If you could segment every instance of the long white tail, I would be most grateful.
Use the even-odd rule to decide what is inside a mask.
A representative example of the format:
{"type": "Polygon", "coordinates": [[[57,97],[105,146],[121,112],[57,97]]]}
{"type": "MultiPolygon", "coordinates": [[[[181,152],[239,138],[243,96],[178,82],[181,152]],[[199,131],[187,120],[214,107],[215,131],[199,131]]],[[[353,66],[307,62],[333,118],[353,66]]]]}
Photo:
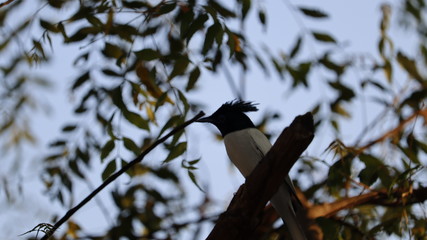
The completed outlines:
{"type": "Polygon", "coordinates": [[[278,192],[274,194],[271,200],[271,203],[278,213],[286,225],[289,230],[293,240],[305,240],[307,239],[299,223],[298,223],[294,208],[292,202],[291,194],[295,194],[293,189],[293,185],[288,186],[288,184],[292,184],[290,181],[289,177],[287,177],[286,181],[279,187],[278,192]]]}

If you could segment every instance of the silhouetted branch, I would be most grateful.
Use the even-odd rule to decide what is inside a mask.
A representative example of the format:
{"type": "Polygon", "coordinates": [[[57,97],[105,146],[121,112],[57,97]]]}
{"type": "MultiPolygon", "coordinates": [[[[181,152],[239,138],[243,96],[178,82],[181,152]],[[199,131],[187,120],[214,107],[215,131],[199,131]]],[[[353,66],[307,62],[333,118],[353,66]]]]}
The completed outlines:
{"type": "Polygon", "coordinates": [[[40,240],[46,240],[64,223],[75,213],[87,203],[108,185],[111,183],[121,175],[138,163],[142,161],[145,156],[160,144],[167,140],[167,139],[183,129],[201,117],[205,115],[201,110],[196,116],[173,129],[167,134],[163,137],[157,140],[144,151],[140,155],[130,162],[124,166],[118,171],[109,177],[98,187],[85,198],[77,205],[69,210],[45,235],[40,240]]]}
{"type": "Polygon", "coordinates": [[[13,2],[15,0],[8,0],[2,3],[0,3],[0,8],[1,8],[13,2]]]}
{"type": "Polygon", "coordinates": [[[289,127],[285,128],[271,149],[247,178],[245,183],[239,189],[235,195],[228,208],[220,217],[217,223],[207,239],[211,240],[214,239],[249,239],[261,221],[261,214],[266,204],[282,183],[290,170],[299,157],[311,142],[314,136],[313,119],[311,113],[304,114],[306,115],[296,117],[289,127]]]}

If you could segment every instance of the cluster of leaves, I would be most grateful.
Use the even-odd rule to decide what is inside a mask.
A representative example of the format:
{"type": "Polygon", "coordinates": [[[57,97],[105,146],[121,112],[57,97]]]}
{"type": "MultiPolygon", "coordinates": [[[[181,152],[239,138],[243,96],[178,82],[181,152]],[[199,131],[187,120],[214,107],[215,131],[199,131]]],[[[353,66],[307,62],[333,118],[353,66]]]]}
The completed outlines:
{"type": "MultiPolygon", "coordinates": [[[[318,222],[322,229],[326,239],[339,237],[346,238],[365,237],[374,238],[378,233],[403,237],[408,233],[417,238],[424,237],[426,229],[420,223],[425,221],[425,217],[417,212],[414,202],[407,204],[414,189],[419,183],[416,177],[426,164],[422,159],[427,155],[426,139],[422,127],[417,127],[416,120],[420,120],[424,125],[427,120],[425,104],[427,80],[420,72],[420,67],[425,65],[426,51],[422,52],[421,58],[411,58],[402,50],[396,49],[392,40],[387,33],[390,24],[391,12],[390,6],[383,4],[382,9],[383,16],[380,26],[380,38],[378,44],[378,52],[381,59],[373,62],[369,67],[369,77],[362,80],[356,88],[348,86],[342,77],[344,72],[356,65],[356,61],[344,62],[333,62],[328,52],[316,62],[334,73],[336,77],[334,81],[328,81],[329,86],[337,92],[337,97],[329,104],[332,114],[323,120],[328,119],[334,129],[340,134],[339,118],[352,118],[349,108],[342,107],[358,100],[359,94],[378,92],[379,96],[372,96],[372,104],[378,104],[383,109],[360,133],[360,137],[352,144],[345,144],[346,139],[338,138],[328,148],[334,155],[335,162],[328,166],[328,173],[325,180],[308,188],[305,192],[307,198],[315,202],[324,202],[320,198],[316,198],[316,194],[323,192],[335,199],[342,199],[350,196],[361,195],[367,192],[380,192],[388,195],[388,202],[376,205],[374,201],[349,207],[330,218],[321,218],[318,222]],[[379,131],[380,137],[372,139],[367,132],[382,128],[379,124],[386,124],[389,130],[379,131]],[[407,80],[396,79],[394,72],[401,72],[407,80]],[[384,80],[375,79],[382,71],[384,80]],[[404,85],[396,88],[396,80],[404,85]],[[394,119],[392,124],[385,119],[394,119]],[[363,139],[368,143],[362,145],[363,139]],[[361,93],[354,90],[359,88],[361,93]]],[[[303,171],[313,171],[314,165],[309,162],[305,162],[309,167],[305,166],[303,171]]],[[[406,6],[416,3],[424,3],[424,1],[406,1],[406,6]]],[[[420,49],[424,48],[425,41],[421,35],[420,44],[420,49]]],[[[318,105],[315,109],[317,113],[323,105],[318,105]]],[[[422,205],[425,199],[420,199],[418,203],[422,205]]],[[[422,20],[418,19],[420,24],[426,24],[422,20]]]]}
{"type": "MultiPolygon", "coordinates": [[[[420,39],[420,60],[395,47],[388,33],[391,11],[385,5],[379,31],[378,53],[380,58],[369,63],[367,77],[355,84],[346,80],[346,73],[357,68],[357,59],[342,57],[343,52],[334,36],[324,31],[303,29],[287,52],[265,51],[261,54],[250,43],[250,39],[241,28],[232,27],[237,24],[244,24],[250,11],[257,11],[259,23],[266,28],[268,16],[261,4],[254,6],[250,0],[237,0],[234,9],[217,0],[199,1],[160,1],[155,4],[150,1],[104,0],[78,1],[48,1],[40,11],[51,10],[64,13],[59,21],[50,19],[42,14],[20,19],[0,41],[0,54],[9,56],[10,62],[1,63],[2,83],[0,94],[2,105],[9,114],[0,123],[0,134],[11,138],[9,146],[14,146],[23,141],[34,141],[24,110],[38,101],[31,98],[34,84],[43,87],[48,86],[48,81],[21,70],[30,65],[48,63],[54,41],[81,47],[75,65],[80,74],[72,80],[70,92],[78,99],[73,110],[77,120],[64,126],[60,136],[50,144],[50,153],[44,159],[45,171],[42,178],[51,196],[65,205],[71,204],[74,184],[88,180],[93,166],[103,166],[101,179],[105,179],[161,136],[169,129],[182,123],[198,103],[188,101],[187,96],[201,85],[201,75],[226,70],[225,63],[246,73],[253,62],[268,75],[272,69],[282,78],[290,81],[292,89],[303,87],[308,89],[320,80],[333,93],[331,98],[324,99],[313,106],[318,128],[331,125],[338,137],[342,131],[341,121],[353,117],[349,107],[365,92],[376,92],[372,98],[394,121],[394,128],[376,140],[366,139],[365,133],[385,122],[383,111],[362,133],[362,137],[354,144],[344,144],[345,139],[338,139],[329,147],[336,155],[323,182],[312,186],[304,191],[306,198],[317,204],[369,191],[382,191],[390,196],[390,206],[362,205],[346,209],[330,217],[320,219],[318,223],[327,238],[358,236],[371,237],[381,231],[402,236],[403,232],[400,221],[406,218],[414,236],[421,236],[425,231],[425,220],[414,212],[413,205],[406,205],[404,201],[395,202],[396,192],[409,197],[413,188],[417,186],[414,176],[425,163],[421,159],[427,152],[426,139],[414,129],[406,127],[420,116],[426,118],[425,103],[427,81],[419,69],[427,63],[427,48],[425,44],[425,22],[422,12],[426,7],[424,1],[405,1],[403,12],[416,24],[420,39]],[[43,33],[30,40],[30,48],[19,40],[24,30],[30,29],[32,21],[43,33]],[[322,47],[323,52],[310,54],[308,58],[302,53],[309,40],[322,47]],[[408,80],[396,91],[396,71],[402,71],[408,80]],[[399,159],[393,164],[386,160],[392,155],[380,154],[382,144],[399,159]],[[315,71],[324,71],[328,77],[312,77],[315,71]],[[361,146],[362,139],[369,143],[361,146]]],[[[138,183],[113,191],[112,196],[119,212],[116,224],[104,236],[167,238],[179,233],[191,224],[178,224],[174,220],[190,208],[185,203],[185,192],[179,191],[174,195],[163,192],[140,179],[151,179],[162,181],[176,189],[181,189],[181,179],[165,165],[156,168],[142,163],[126,174],[138,183]]],[[[186,152],[188,141],[183,130],[163,145],[166,153],[161,162],[166,163],[178,159],[191,180],[198,186],[195,172],[199,159],[190,159],[186,152]]],[[[323,20],[328,18],[328,14],[320,10],[307,7],[296,7],[291,9],[307,19],[323,20]]],[[[24,1],[17,1],[0,11],[0,23],[3,27],[11,19],[10,14],[18,10],[24,1]]],[[[69,223],[67,235],[71,237],[85,236],[85,230],[76,223],[69,223]]],[[[316,158],[303,160],[302,172],[316,170],[316,158]]],[[[278,115],[273,114],[265,117],[259,125],[263,127],[278,115]]],[[[235,88],[236,97],[244,96],[244,88],[235,88]]],[[[199,208],[206,207],[204,201],[199,208]]]]}
{"type": "MultiPolygon", "coordinates": [[[[41,37],[33,39],[31,49],[25,53],[26,64],[42,64],[49,61],[49,47],[53,48],[53,41],[61,41],[65,44],[88,45],[83,47],[74,63],[81,73],[71,83],[71,94],[79,97],[74,109],[77,120],[66,124],[61,131],[61,136],[50,143],[50,153],[44,159],[45,169],[42,178],[50,195],[66,206],[73,202],[72,195],[76,182],[89,181],[91,167],[101,165],[104,169],[101,176],[103,180],[125,164],[129,158],[137,155],[169,129],[183,122],[194,104],[189,104],[186,95],[195,89],[203,70],[214,71],[226,59],[222,57],[227,52],[230,60],[245,67],[246,55],[243,50],[243,35],[226,24],[227,19],[244,19],[250,6],[248,1],[240,3],[243,9],[240,13],[230,10],[217,1],[209,1],[206,5],[195,2],[164,1],[154,4],[147,1],[48,1],[40,11],[52,10],[66,11],[68,16],[54,22],[41,14],[27,20],[17,31],[28,29],[30,21],[38,24],[42,32],[41,37]],[[166,123],[159,117],[169,111],[166,123]],[[205,39],[200,43],[196,36],[206,35],[205,39]],[[103,59],[100,65],[98,58],[103,59]],[[200,62],[200,56],[204,56],[200,62]]],[[[158,225],[145,216],[157,217],[150,208],[162,203],[164,209],[169,209],[170,204],[177,201],[185,202],[183,197],[167,198],[161,193],[145,184],[140,183],[137,187],[138,191],[130,191],[133,187],[123,192],[113,195],[119,209],[131,209],[136,203],[145,202],[143,207],[136,208],[131,213],[123,212],[117,216],[121,224],[111,233],[129,237],[142,228],[134,229],[130,226],[140,221],[145,232],[149,235],[164,228],[158,228],[168,219],[164,216],[157,216],[158,225]],[[134,194],[141,191],[152,199],[139,199],[124,206],[121,199],[133,199],[134,194]]],[[[190,179],[198,186],[195,173],[199,159],[186,159],[187,142],[183,131],[174,136],[172,140],[164,144],[167,153],[162,163],[166,163],[181,157],[181,165],[187,172],[190,179]]],[[[165,167],[149,167],[142,164],[127,173],[130,178],[136,179],[140,176],[162,179],[173,178],[172,184],[179,190],[181,182],[171,170],[165,175],[165,167]]],[[[23,3],[19,2],[2,12],[4,20],[13,9],[23,3]]],[[[8,44],[17,33],[12,33],[4,44],[8,44]]],[[[79,228],[73,227],[72,236],[81,232],[79,228]]]]}
{"type": "MultiPolygon", "coordinates": [[[[30,128],[30,124],[28,120],[28,114],[35,109],[42,107],[37,95],[31,90],[41,90],[50,86],[49,82],[44,78],[34,75],[25,67],[27,63],[32,61],[30,55],[25,52],[14,53],[10,51],[11,45],[16,44],[20,47],[22,47],[16,37],[22,30],[27,28],[30,23],[30,19],[21,19],[12,30],[5,21],[8,15],[8,11],[2,11],[0,14],[0,26],[4,27],[3,34],[0,45],[0,51],[4,54],[10,54],[7,61],[3,61],[0,69],[2,78],[0,92],[0,98],[2,102],[1,110],[2,112],[0,128],[0,134],[6,138],[2,151],[6,151],[18,145],[28,142],[34,142],[35,138],[30,128]]],[[[14,10],[11,7],[10,11],[14,10]]]]}

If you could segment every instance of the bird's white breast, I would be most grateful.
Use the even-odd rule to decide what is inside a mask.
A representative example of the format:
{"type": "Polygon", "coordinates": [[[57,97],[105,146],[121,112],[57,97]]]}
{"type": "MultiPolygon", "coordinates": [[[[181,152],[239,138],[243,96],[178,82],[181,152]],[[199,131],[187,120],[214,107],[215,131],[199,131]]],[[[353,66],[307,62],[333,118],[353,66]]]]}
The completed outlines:
{"type": "Polygon", "coordinates": [[[247,177],[252,171],[267,152],[268,152],[272,145],[264,134],[257,129],[253,128],[249,128],[227,134],[224,138],[224,142],[228,156],[233,163],[239,170],[243,176],[247,177]]]}

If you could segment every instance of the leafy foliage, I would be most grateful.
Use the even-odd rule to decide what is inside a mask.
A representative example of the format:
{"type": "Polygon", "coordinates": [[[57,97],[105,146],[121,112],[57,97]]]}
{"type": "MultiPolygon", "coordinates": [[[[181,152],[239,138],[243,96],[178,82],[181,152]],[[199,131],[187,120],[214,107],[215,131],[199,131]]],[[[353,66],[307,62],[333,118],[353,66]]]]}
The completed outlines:
{"type": "MultiPolygon", "coordinates": [[[[35,68],[48,66],[58,45],[80,47],[73,65],[78,72],[68,84],[69,92],[73,99],[73,120],[68,121],[60,128],[57,138],[50,141],[48,151],[37,165],[43,167],[41,178],[48,194],[66,208],[72,204],[76,186],[89,179],[95,166],[100,167],[99,178],[104,180],[127,162],[129,158],[137,155],[171,128],[180,124],[198,107],[198,101],[191,100],[191,94],[204,86],[206,76],[226,72],[228,68],[240,69],[244,77],[241,86],[230,85],[236,97],[245,96],[246,73],[261,69],[268,77],[273,70],[290,89],[308,91],[321,85],[329,94],[313,104],[317,129],[331,129],[337,139],[327,148],[332,156],[330,161],[320,156],[304,157],[299,174],[308,176],[320,171],[322,180],[302,190],[310,206],[337,201],[368,192],[379,192],[387,195],[387,201],[374,200],[340,209],[315,220],[327,239],[344,238],[372,238],[379,234],[422,238],[425,234],[425,217],[417,213],[416,206],[426,200],[414,197],[413,192],[423,184],[417,176],[424,167],[427,148],[425,129],[419,127],[420,121],[425,124],[427,117],[426,106],[427,86],[425,72],[427,61],[425,1],[402,0],[401,14],[419,39],[418,54],[413,54],[395,44],[388,32],[392,23],[390,6],[384,4],[378,32],[377,53],[379,59],[374,58],[361,68],[357,57],[349,57],[332,29],[309,30],[305,28],[295,36],[287,36],[294,41],[286,51],[256,47],[244,27],[250,20],[253,12],[264,31],[276,31],[268,28],[271,18],[264,5],[247,0],[236,0],[232,9],[223,1],[129,1],[125,0],[99,1],[48,1],[35,14],[11,16],[26,7],[24,1],[16,1],[0,9],[0,26],[5,27],[0,43],[0,72],[1,76],[0,99],[2,103],[0,126],[1,147],[8,156],[37,141],[32,120],[38,110],[45,108],[42,95],[49,94],[55,81],[64,81],[64,76],[39,76],[35,68]],[[360,131],[361,136],[353,142],[346,139],[346,121],[358,119],[353,106],[362,99],[382,109],[377,116],[360,131]],[[366,72],[355,83],[347,77],[353,70],[366,72]],[[319,47],[319,52],[307,54],[307,45],[319,47]],[[48,11],[59,13],[58,18],[50,18],[48,11]]],[[[143,163],[126,172],[131,184],[111,191],[111,196],[118,211],[114,218],[116,223],[98,238],[170,238],[183,234],[190,234],[197,238],[203,222],[213,222],[203,210],[213,204],[207,194],[205,200],[196,206],[189,206],[180,171],[203,192],[197,178],[200,159],[191,160],[187,150],[192,141],[185,132],[180,132],[163,145],[162,156],[155,166],[143,163]],[[196,220],[181,222],[176,219],[193,214],[197,216],[196,220]],[[175,161],[180,161],[180,169],[171,170],[175,161]],[[151,182],[160,182],[164,187],[151,182]]],[[[331,16],[322,9],[308,6],[300,6],[289,9],[303,19],[327,21],[331,16]]],[[[92,232],[75,222],[69,222],[63,238],[81,238],[92,232]]],[[[262,131],[279,114],[266,114],[258,125],[262,131]]],[[[6,198],[12,199],[7,183],[2,183],[6,198]]],[[[32,231],[43,231],[49,224],[41,224],[32,231]]],[[[274,231],[266,235],[274,236],[274,231]]]]}

